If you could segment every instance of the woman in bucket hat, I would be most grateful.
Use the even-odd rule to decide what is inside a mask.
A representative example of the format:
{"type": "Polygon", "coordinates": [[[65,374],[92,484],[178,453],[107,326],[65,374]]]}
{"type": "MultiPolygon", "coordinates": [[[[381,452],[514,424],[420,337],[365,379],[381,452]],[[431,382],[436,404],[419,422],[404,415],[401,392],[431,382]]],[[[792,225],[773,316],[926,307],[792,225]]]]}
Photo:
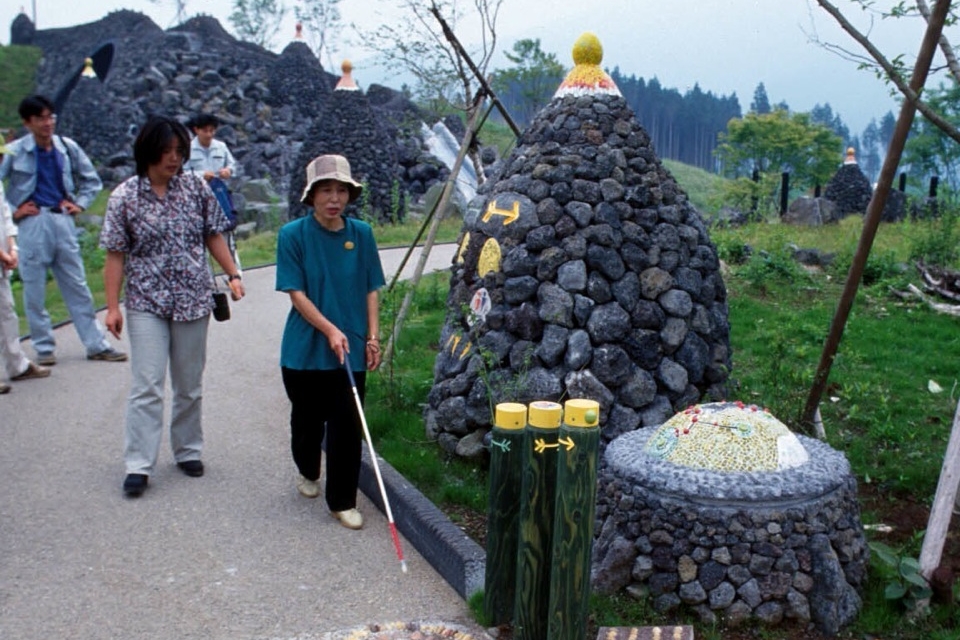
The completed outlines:
{"type": "Polygon", "coordinates": [[[361,194],[363,186],[352,178],[349,161],[340,155],[321,155],[306,166],[306,186],[300,201],[313,208],[313,214],[287,223],[280,230],[277,243],[276,290],[289,293],[292,305],[284,330],[281,348],[281,369],[284,386],[291,403],[291,449],[299,474],[297,489],[306,498],[318,497],[322,441],[327,441],[326,503],[330,511],[346,528],[360,529],[364,520],[355,506],[361,458],[362,429],[344,366],[351,366],[361,399],[365,389],[365,370],[375,370],[380,364],[378,289],[386,284],[371,227],[367,223],[343,215],[344,208],[361,194]]]}

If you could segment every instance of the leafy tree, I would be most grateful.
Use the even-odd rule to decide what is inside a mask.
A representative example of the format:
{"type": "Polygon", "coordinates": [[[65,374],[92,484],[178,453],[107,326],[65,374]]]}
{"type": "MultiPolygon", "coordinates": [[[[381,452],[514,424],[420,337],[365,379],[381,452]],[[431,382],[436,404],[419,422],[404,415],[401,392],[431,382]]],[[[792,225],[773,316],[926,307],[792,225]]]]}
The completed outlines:
{"type": "Polygon", "coordinates": [[[520,124],[526,125],[534,115],[549,102],[557,87],[564,77],[566,70],[553,53],[548,54],[542,51],[539,39],[523,39],[514,43],[511,53],[505,51],[505,57],[517,66],[508,69],[496,70],[493,75],[492,86],[502,101],[508,95],[513,98],[509,100],[512,105],[511,114],[520,124]]]}
{"type": "Polygon", "coordinates": [[[823,125],[829,128],[835,133],[847,144],[856,147],[857,145],[852,144],[851,137],[849,129],[838,113],[834,113],[829,103],[825,103],[824,105],[816,104],[810,112],[811,119],[814,123],[823,125]]]}
{"type": "Polygon", "coordinates": [[[654,146],[661,158],[673,159],[711,171],[716,171],[716,158],[714,153],[719,133],[726,130],[727,123],[732,118],[740,118],[743,113],[735,93],[729,96],[718,96],[709,91],[704,92],[697,83],[683,95],[675,89],[663,87],[655,76],[647,82],[642,78],[622,74],[616,66],[610,73],[625,99],[651,137],[654,146]]]}
{"type": "MultiPolygon", "coordinates": [[[[909,100],[924,117],[956,142],[960,143],[960,127],[930,105],[926,99],[911,88],[909,84],[910,69],[908,60],[903,54],[897,53],[892,57],[885,54],[829,0],[816,0],[818,5],[828,13],[851,38],[861,46],[863,52],[853,51],[842,45],[822,41],[813,35],[812,40],[843,57],[856,63],[862,68],[871,70],[895,88],[905,99],[909,100]]],[[[849,0],[869,16],[872,24],[874,19],[917,19],[927,23],[933,15],[927,0],[891,0],[883,4],[875,0],[849,0]]],[[[951,5],[947,3],[945,28],[938,39],[942,61],[935,60],[931,69],[931,78],[939,73],[947,75],[954,82],[960,83],[960,61],[950,40],[951,36],[956,37],[956,29],[960,23],[960,16],[951,5]]],[[[884,135],[884,140],[889,140],[891,136],[884,135]]]]}
{"type": "MultiPolygon", "coordinates": [[[[449,41],[434,13],[440,15],[455,35],[461,19],[470,19],[474,30],[473,35],[480,38],[480,50],[467,52],[478,71],[484,76],[495,51],[497,38],[496,23],[503,0],[472,0],[473,11],[463,11],[464,2],[457,0],[432,0],[429,6],[421,0],[396,0],[396,5],[403,13],[406,19],[383,22],[374,31],[361,32],[364,42],[378,53],[384,66],[394,71],[410,73],[415,79],[414,94],[438,112],[463,111],[468,122],[478,107],[474,101],[479,89],[479,82],[458,49],[449,41]]],[[[468,151],[479,181],[483,182],[483,171],[478,150],[475,145],[468,151]]]]}
{"type": "Polygon", "coordinates": [[[732,119],[728,124],[727,132],[720,134],[721,143],[718,152],[727,174],[733,176],[748,175],[756,169],[760,174],[790,172],[793,186],[802,189],[825,183],[834,173],[842,152],[842,140],[826,126],[814,123],[809,113],[791,113],[778,109],[768,114],[748,113],[743,119],[732,119]]]}
{"type": "MultiPolygon", "coordinates": [[[[931,176],[940,176],[941,185],[949,187],[955,194],[960,186],[960,146],[940,129],[923,118],[914,121],[910,136],[907,141],[904,156],[904,160],[914,173],[918,170],[924,174],[924,178],[931,176]]],[[[956,125],[960,123],[960,85],[953,83],[946,85],[941,84],[937,89],[928,89],[924,94],[926,102],[949,122],[956,125]]]]}
{"type": "Polygon", "coordinates": [[[755,89],[753,99],[750,106],[750,112],[762,115],[771,113],[772,110],[768,96],[763,82],[760,82],[755,89]]]}
{"type": "Polygon", "coordinates": [[[893,136],[896,126],[896,119],[892,111],[888,111],[882,118],[879,125],[881,138],[885,146],[885,149],[890,140],[893,136]]]}
{"type": "Polygon", "coordinates": [[[304,28],[308,41],[320,60],[326,59],[329,69],[335,69],[336,66],[332,56],[335,40],[341,28],[341,14],[338,6],[341,0],[299,0],[299,4],[294,6],[294,12],[297,19],[304,28]]]}
{"type": "Polygon", "coordinates": [[[287,10],[282,1],[274,0],[234,0],[233,4],[234,10],[228,18],[240,39],[245,41],[252,42],[262,47],[268,47],[278,31],[287,10]]]}
{"type": "Polygon", "coordinates": [[[420,0],[396,0],[396,6],[404,14],[404,19],[385,22],[372,31],[361,32],[364,42],[378,53],[384,66],[391,70],[410,73],[415,79],[414,92],[418,99],[425,101],[438,111],[453,108],[465,109],[476,93],[478,83],[465,61],[444,35],[440,24],[431,11],[433,7],[442,15],[452,31],[456,34],[458,25],[466,19],[479,20],[480,51],[467,51],[481,73],[485,73],[496,47],[496,20],[503,0],[472,0],[473,12],[463,10],[465,2],[456,0],[436,0],[428,5],[420,0]]]}
{"type": "Polygon", "coordinates": [[[861,137],[862,143],[859,148],[859,152],[858,157],[860,166],[863,171],[872,181],[876,179],[879,173],[882,163],[882,158],[886,150],[886,141],[882,139],[879,126],[877,124],[876,119],[872,119],[864,130],[861,137]]]}

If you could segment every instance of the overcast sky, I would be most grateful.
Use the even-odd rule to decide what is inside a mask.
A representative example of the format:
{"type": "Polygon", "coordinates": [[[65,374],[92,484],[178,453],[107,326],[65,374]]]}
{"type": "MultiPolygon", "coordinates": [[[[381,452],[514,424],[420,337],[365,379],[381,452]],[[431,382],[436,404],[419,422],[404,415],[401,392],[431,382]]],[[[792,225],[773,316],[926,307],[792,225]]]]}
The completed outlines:
{"type": "MultiPolygon", "coordinates": [[[[813,0],[591,0],[585,3],[568,0],[504,0],[498,23],[500,50],[509,50],[519,38],[540,38],[543,51],[556,54],[563,65],[571,65],[570,48],[582,31],[596,32],[605,48],[603,66],[648,79],[656,76],[663,86],[685,92],[698,82],[702,90],[721,95],[736,94],[744,111],[748,111],[757,83],[763,82],[772,105],[784,100],[794,111],[807,111],[817,104],[829,103],[857,135],[869,121],[899,108],[881,79],[811,41],[811,36],[855,50],[857,46],[813,0]]],[[[147,0],[26,0],[25,11],[31,16],[35,2],[37,27],[43,29],[94,22],[115,9],[126,8],[144,12],[164,29],[172,25],[175,12],[172,0],[151,3],[147,0]]],[[[923,34],[923,24],[916,20],[873,20],[850,0],[834,0],[891,58],[902,53],[911,64],[923,34]]],[[[384,20],[398,20],[397,0],[340,0],[343,22],[371,30],[384,20]]],[[[342,49],[336,53],[355,62],[355,75],[362,87],[377,82],[394,86],[364,53],[342,49]]],[[[229,32],[232,0],[187,0],[187,15],[202,12],[217,17],[229,32]]],[[[9,25],[20,10],[19,0],[0,1],[0,23],[3,45],[10,42],[9,25]]],[[[292,16],[273,43],[276,51],[288,43],[294,31],[292,16]]],[[[467,44],[472,39],[465,23],[456,35],[467,44]]],[[[461,5],[469,9],[474,3],[461,1],[461,5]]],[[[503,57],[494,66],[506,66],[503,57]]],[[[284,0],[289,7],[297,0],[284,0]]],[[[952,40],[960,42],[960,33],[952,40]]]]}

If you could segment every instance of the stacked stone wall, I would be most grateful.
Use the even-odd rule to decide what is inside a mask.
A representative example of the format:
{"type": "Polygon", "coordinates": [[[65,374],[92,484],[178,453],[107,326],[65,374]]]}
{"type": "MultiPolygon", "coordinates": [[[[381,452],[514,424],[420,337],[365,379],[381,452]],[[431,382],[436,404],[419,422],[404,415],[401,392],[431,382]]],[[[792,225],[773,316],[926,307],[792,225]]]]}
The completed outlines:
{"type": "Polygon", "coordinates": [[[800,467],[781,472],[728,473],[686,468],[648,457],[642,452],[647,440],[657,430],[651,427],[623,436],[609,446],[600,476],[593,572],[593,587],[602,594],[625,590],[639,597],[649,596],[656,610],[666,612],[683,606],[695,611],[703,622],[738,626],[755,619],[772,626],[782,622],[811,623],[831,635],[854,620],[862,605],[860,594],[866,585],[869,552],[860,519],[855,479],[844,456],[818,440],[799,436],[812,461],[800,467]]]}

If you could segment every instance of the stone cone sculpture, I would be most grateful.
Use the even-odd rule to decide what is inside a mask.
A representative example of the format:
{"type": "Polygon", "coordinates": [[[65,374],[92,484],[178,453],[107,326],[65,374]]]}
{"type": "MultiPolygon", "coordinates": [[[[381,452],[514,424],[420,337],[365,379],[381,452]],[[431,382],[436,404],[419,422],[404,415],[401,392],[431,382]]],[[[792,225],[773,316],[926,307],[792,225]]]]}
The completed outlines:
{"type": "Polygon", "coordinates": [[[346,208],[348,215],[370,217],[384,223],[399,220],[404,188],[400,182],[401,168],[398,163],[396,143],[384,129],[373,110],[365,93],[360,90],[351,78],[350,83],[336,88],[327,98],[324,109],[309,130],[298,155],[297,172],[291,175],[288,199],[290,218],[309,214],[312,210],[300,202],[305,183],[304,167],[315,157],[325,154],[343,155],[349,160],[354,178],[365,185],[363,197],[346,208]]]}
{"type": "Polygon", "coordinates": [[[727,302],[717,253],[698,212],[658,159],[647,134],[609,76],[599,67],[603,50],[595,36],[585,33],[573,48],[575,66],[548,105],[533,120],[481,204],[468,210],[452,270],[446,322],[442,331],[425,417],[427,434],[448,451],[466,457],[482,455],[482,440],[492,421],[491,410],[498,402],[585,398],[599,401],[604,440],[643,426],[658,425],[681,409],[707,396],[720,400],[731,367],[727,302]]]}

